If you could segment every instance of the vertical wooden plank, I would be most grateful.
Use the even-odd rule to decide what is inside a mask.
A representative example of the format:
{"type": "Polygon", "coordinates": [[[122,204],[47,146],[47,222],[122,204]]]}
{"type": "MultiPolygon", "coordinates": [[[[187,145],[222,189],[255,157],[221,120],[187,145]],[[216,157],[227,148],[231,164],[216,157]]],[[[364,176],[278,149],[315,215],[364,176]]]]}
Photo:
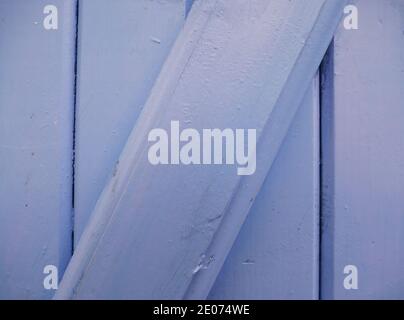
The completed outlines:
{"type": "Polygon", "coordinates": [[[276,159],[233,246],[209,296],[210,299],[317,299],[319,280],[319,208],[318,204],[319,188],[319,94],[318,75],[316,77],[299,109],[276,159]]]}
{"type": "Polygon", "coordinates": [[[346,30],[341,26],[336,36],[334,46],[330,50],[325,70],[324,105],[323,127],[324,131],[323,233],[322,260],[322,298],[330,299],[404,298],[404,208],[404,109],[403,105],[404,97],[404,2],[400,0],[360,0],[352,2],[357,6],[359,14],[359,30],[346,30]],[[344,285],[344,268],[349,265],[356,266],[358,273],[358,289],[347,290],[344,285]]]}
{"type": "MultiPolygon", "coordinates": [[[[57,29],[45,29],[44,18],[51,13],[45,9],[50,1],[1,0],[0,5],[0,298],[17,299],[39,299],[52,297],[54,291],[44,289],[43,282],[44,277],[43,270],[46,265],[55,265],[61,275],[71,255],[72,162],[73,111],[76,15],[76,0],[51,0],[53,13],[57,10],[57,29]]],[[[55,17],[51,24],[55,26],[55,17]]]]}
{"type": "Polygon", "coordinates": [[[161,68],[184,21],[186,10],[190,5],[190,1],[180,0],[161,1],[139,0],[81,0],[79,10],[78,91],[76,121],[75,199],[75,243],[77,243],[99,196],[119,156],[161,68]]]}
{"type": "Polygon", "coordinates": [[[129,138],[116,169],[98,201],[91,219],[84,232],[55,298],[179,298],[206,297],[278,151],[279,147],[314,76],[339,21],[343,1],[316,0],[312,2],[255,0],[251,2],[218,0],[196,1],[186,24],[162,70],[140,117],[129,138]],[[163,166],[156,166],[149,162],[147,155],[149,147],[148,137],[149,131],[158,127],[168,131],[172,120],[178,120],[183,127],[190,127],[199,131],[205,128],[255,128],[259,142],[256,173],[249,176],[237,176],[237,166],[163,166]],[[209,268],[203,268],[206,256],[210,263],[209,268]]]}

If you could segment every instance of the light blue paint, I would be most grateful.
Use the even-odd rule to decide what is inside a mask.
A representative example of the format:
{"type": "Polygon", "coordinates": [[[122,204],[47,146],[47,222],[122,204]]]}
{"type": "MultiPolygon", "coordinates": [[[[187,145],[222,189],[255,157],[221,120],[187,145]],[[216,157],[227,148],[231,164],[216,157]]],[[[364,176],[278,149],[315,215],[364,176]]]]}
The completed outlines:
{"type": "Polygon", "coordinates": [[[359,30],[348,31],[340,27],[329,55],[325,72],[324,113],[323,121],[324,135],[323,228],[322,267],[322,298],[327,299],[404,299],[404,291],[404,138],[404,2],[400,0],[360,0],[354,2],[359,8],[359,30]],[[345,275],[343,271],[345,265],[355,265],[358,269],[358,290],[346,290],[343,285],[345,275]]]}
{"type": "Polygon", "coordinates": [[[195,3],[188,20],[160,74],[141,115],[134,128],[114,173],[98,201],[89,224],[83,234],[56,298],[181,298],[206,297],[252,204],[275,157],[294,115],[310,84],[338,22],[343,2],[318,0],[309,3],[295,2],[269,2],[265,0],[243,1],[206,0],[195,3]],[[208,128],[257,128],[261,138],[259,142],[257,174],[244,179],[239,178],[234,167],[205,166],[153,167],[147,161],[147,133],[155,127],[167,128],[171,120],[180,120],[183,126],[191,126],[197,129],[208,128]],[[215,257],[207,269],[198,269],[204,254],[215,257]]]}
{"type": "MultiPolygon", "coordinates": [[[[324,1],[316,21],[310,30],[293,39],[300,39],[300,43],[304,45],[294,66],[293,71],[289,76],[287,85],[282,92],[263,132],[258,148],[257,161],[258,165],[256,174],[243,179],[227,208],[220,227],[206,252],[206,256],[216,256],[216,263],[210,265],[206,272],[200,272],[193,278],[185,297],[189,299],[204,299],[208,294],[232,246],[250,208],[252,201],[258,193],[286,134],[292,120],[290,116],[294,115],[308,88],[325,53],[327,45],[331,40],[342,14],[346,1],[324,1]],[[305,36],[309,38],[303,40],[305,36]]],[[[309,5],[298,2],[293,2],[288,5],[303,5],[305,8],[295,8],[297,11],[279,12],[281,16],[288,17],[296,23],[302,23],[300,19],[309,13],[309,5]]],[[[278,43],[275,51],[281,54],[275,61],[282,62],[282,45],[278,43]]],[[[267,73],[273,79],[277,78],[273,75],[285,74],[285,70],[277,72],[273,71],[267,73]]],[[[277,30],[278,33],[287,35],[296,34],[296,31],[277,30]]],[[[262,100],[269,99],[274,93],[269,90],[263,95],[262,100]]],[[[300,25],[296,25],[295,30],[303,31],[305,29],[300,25]]],[[[286,47],[297,43],[288,41],[286,47]]],[[[310,5],[318,5],[313,1],[310,5]]]]}
{"type": "Polygon", "coordinates": [[[144,0],[86,0],[80,1],[79,18],[78,80],[76,118],[75,199],[75,244],[77,244],[98,198],[101,193],[131,131],[178,33],[184,23],[185,13],[185,0],[156,1],[144,0]]]}
{"type": "Polygon", "coordinates": [[[61,275],[71,256],[72,164],[73,109],[76,14],[76,0],[53,0],[52,4],[57,6],[59,15],[59,30],[46,31],[43,26],[43,10],[48,1],[38,0],[1,0],[0,5],[0,298],[17,299],[39,299],[50,298],[54,292],[43,290],[43,268],[47,265],[56,265],[61,275]]]}
{"type": "Polygon", "coordinates": [[[318,77],[316,77],[296,115],[277,157],[232,248],[209,296],[210,299],[318,299],[319,271],[319,161],[319,94],[318,77]]]}

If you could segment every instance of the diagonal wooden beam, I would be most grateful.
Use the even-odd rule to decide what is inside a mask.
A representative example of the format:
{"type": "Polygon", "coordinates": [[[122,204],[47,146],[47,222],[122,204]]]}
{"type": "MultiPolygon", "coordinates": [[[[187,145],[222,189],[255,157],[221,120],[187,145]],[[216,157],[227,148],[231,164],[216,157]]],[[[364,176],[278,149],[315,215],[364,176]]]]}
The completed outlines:
{"type": "Polygon", "coordinates": [[[121,156],[114,173],[99,200],[88,225],[82,237],[55,298],[59,299],[102,298],[162,299],[203,298],[207,295],[262,183],[274,159],[296,111],[318,67],[343,11],[344,1],[336,0],[291,1],[243,0],[205,0],[196,1],[185,26],[167,60],[121,156]],[[204,165],[192,165],[152,166],[148,159],[148,133],[155,128],[168,129],[175,119],[183,127],[191,127],[200,131],[206,128],[256,129],[258,141],[256,173],[248,176],[238,176],[236,166],[204,165]]]}

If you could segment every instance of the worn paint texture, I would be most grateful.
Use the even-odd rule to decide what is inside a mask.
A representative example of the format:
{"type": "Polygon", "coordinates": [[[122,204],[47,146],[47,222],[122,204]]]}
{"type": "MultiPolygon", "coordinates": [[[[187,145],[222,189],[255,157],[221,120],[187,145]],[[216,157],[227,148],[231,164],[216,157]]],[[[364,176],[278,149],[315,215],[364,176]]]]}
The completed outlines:
{"type": "Polygon", "coordinates": [[[56,291],[43,288],[44,266],[55,265],[61,277],[70,262],[55,299],[117,298],[180,299],[404,299],[404,221],[404,149],[403,134],[404,112],[404,2],[400,0],[353,0],[348,2],[358,7],[359,29],[347,30],[341,22],[319,74],[315,75],[347,1],[333,0],[119,0],[51,0],[57,11],[57,29],[45,28],[47,0],[0,0],[0,299],[50,299],[56,291]],[[257,171],[251,176],[238,177],[236,166],[152,166],[148,160],[148,133],[155,128],[168,129],[172,120],[179,120],[181,128],[257,129],[257,171]],[[357,268],[358,288],[346,288],[345,266],[357,268]]]}
{"type": "Polygon", "coordinates": [[[235,1],[196,1],[185,26],[166,62],[121,156],[115,172],[97,203],[89,223],[82,236],[56,298],[203,298],[207,296],[230,248],[275,157],[297,109],[304,97],[339,20],[342,5],[340,1],[312,1],[309,5],[299,2],[235,1]],[[147,159],[147,133],[158,126],[166,129],[173,118],[179,120],[183,126],[197,128],[257,128],[259,138],[257,174],[243,180],[237,176],[235,166],[152,166],[147,159]]]}

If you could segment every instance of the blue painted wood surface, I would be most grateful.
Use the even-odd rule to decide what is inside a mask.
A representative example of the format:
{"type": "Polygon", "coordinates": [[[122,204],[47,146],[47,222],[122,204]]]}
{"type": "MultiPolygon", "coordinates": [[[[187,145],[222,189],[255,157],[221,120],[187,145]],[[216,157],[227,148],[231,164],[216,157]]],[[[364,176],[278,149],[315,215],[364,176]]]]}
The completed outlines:
{"type": "Polygon", "coordinates": [[[278,150],[297,108],[304,97],[338,22],[342,1],[312,1],[309,5],[298,2],[270,2],[258,0],[246,12],[245,1],[230,2],[220,1],[197,1],[198,6],[191,11],[190,17],[161,73],[129,140],[111,179],[96,205],[93,215],[81,239],[56,298],[155,298],[206,297],[238,232],[278,150]],[[257,174],[240,180],[234,167],[201,166],[153,167],[144,156],[148,147],[147,133],[156,126],[165,128],[173,118],[188,126],[192,124],[193,128],[256,128],[261,136],[258,160],[257,174]],[[215,257],[208,268],[199,268],[205,252],[207,257],[215,257]],[[252,15],[257,20],[251,25],[252,15]],[[253,110],[250,101],[256,101],[253,110]],[[235,78],[240,81],[227,81],[235,78]]]}
{"type": "MultiPolygon", "coordinates": [[[[314,82],[298,112],[269,174],[264,173],[275,154],[261,156],[265,166],[257,169],[265,183],[243,178],[242,193],[222,192],[199,212],[198,220],[184,215],[184,210],[197,207],[192,199],[213,169],[186,168],[182,173],[147,167],[134,171],[148,187],[132,184],[126,192],[138,191],[124,198],[118,227],[105,234],[106,240],[94,251],[97,264],[85,278],[86,284],[76,297],[168,297],[203,298],[210,290],[209,299],[324,298],[404,298],[404,255],[401,247],[404,240],[404,144],[403,139],[404,107],[404,48],[403,43],[404,3],[399,0],[352,0],[359,10],[359,30],[345,30],[341,24],[323,67],[322,110],[322,232],[320,253],[318,234],[318,84],[314,82]],[[230,196],[232,208],[226,210],[226,218],[241,208],[251,212],[236,238],[244,218],[204,224],[214,218],[205,212],[215,212],[220,204],[219,196],[230,196]],[[344,268],[347,264],[358,267],[359,289],[344,289],[344,268]],[[157,213],[158,219],[137,219],[131,228],[132,215],[143,213],[144,203],[131,200],[146,197],[150,216],[157,213]],[[153,185],[153,174],[165,179],[153,185]],[[179,173],[183,179],[176,184],[171,182],[179,173]],[[175,196],[188,191],[187,199],[175,196]],[[138,293],[132,293],[130,285],[137,286],[138,293]],[[198,176],[198,182],[185,179],[198,176]],[[249,211],[250,198],[254,203],[249,211]]],[[[149,0],[80,0],[76,134],[74,240],[72,236],[72,169],[76,8],[76,0],[51,0],[58,9],[59,27],[56,31],[43,28],[45,0],[1,0],[0,5],[0,298],[49,299],[54,292],[43,287],[45,265],[57,265],[61,276],[71,256],[72,240],[77,244],[133,126],[144,134],[149,118],[169,120],[173,114],[188,125],[202,128],[201,116],[192,106],[196,104],[213,113],[214,107],[241,99],[246,107],[255,89],[235,91],[234,97],[211,97],[214,91],[231,92],[222,76],[207,94],[201,76],[212,81],[204,68],[211,65],[208,57],[202,68],[183,73],[179,83],[182,91],[171,104],[173,113],[164,117],[157,111],[148,113],[136,123],[151,92],[154,105],[170,107],[151,89],[191,6],[192,0],[153,1],[149,0]],[[197,99],[205,94],[206,104],[197,99]]],[[[256,0],[248,10],[252,22],[257,23],[266,1],[256,0]]],[[[226,63],[247,55],[248,37],[234,56],[215,65],[215,72],[226,63]]],[[[203,127],[228,126],[221,109],[203,127]]],[[[224,20],[221,28],[241,17],[241,12],[221,10],[224,20]]],[[[173,61],[158,87],[162,93],[172,79],[166,74],[178,74],[173,61]]],[[[240,128],[251,125],[254,114],[234,118],[240,128]]],[[[274,150],[272,136],[263,128],[265,150],[274,150]]],[[[279,105],[286,106],[297,96],[281,97],[279,105]]],[[[300,77],[293,78],[295,89],[306,74],[300,68],[300,77]]],[[[184,41],[177,57],[193,46],[184,41]]],[[[97,230],[87,237],[87,244],[100,236],[97,230]]],[[[88,258],[88,252],[79,249],[79,260],[88,258]]],[[[227,177],[221,186],[225,189],[234,181],[227,177]]],[[[282,133],[274,136],[280,147],[282,133]]],[[[284,18],[287,14],[278,7],[278,13],[284,18]]],[[[201,50],[198,60],[207,57],[201,50]]],[[[117,166],[118,179],[123,167],[117,166]]],[[[236,0],[232,4],[242,4],[244,0],[236,0]]],[[[223,10],[225,1],[218,1],[223,10]]]]}
{"type": "Polygon", "coordinates": [[[319,133],[319,88],[318,77],[316,77],[295,117],[277,157],[232,248],[209,296],[210,299],[317,299],[319,290],[319,133]]]}
{"type": "Polygon", "coordinates": [[[71,257],[72,165],[73,109],[76,18],[76,0],[53,0],[52,4],[58,8],[58,29],[45,30],[43,22],[46,16],[44,9],[49,1],[37,0],[1,0],[0,5],[0,298],[17,299],[39,299],[50,298],[54,294],[54,290],[45,290],[43,284],[44,275],[43,270],[46,265],[58,266],[60,276],[71,257]]]}
{"type": "Polygon", "coordinates": [[[323,124],[324,132],[323,147],[324,153],[322,263],[322,299],[347,299],[404,298],[404,139],[404,2],[400,0],[383,1],[377,0],[359,0],[352,2],[357,6],[359,15],[359,30],[345,30],[342,25],[337,32],[334,44],[329,53],[324,73],[323,124]],[[346,265],[354,265],[358,272],[358,289],[345,290],[344,279],[349,275],[343,273],[346,265]]]}
{"type": "Polygon", "coordinates": [[[184,0],[154,1],[145,0],[81,0],[79,8],[78,75],[77,89],[75,163],[75,232],[74,237],[77,244],[99,197],[117,161],[130,132],[134,125],[177,35],[184,22],[186,11],[190,4],[184,0]]]}
{"type": "MultiPolygon", "coordinates": [[[[184,15],[180,4],[175,2],[172,11],[167,10],[167,3],[156,5],[149,1],[132,2],[100,1],[87,1],[81,3],[80,12],[79,68],[76,149],[75,243],[77,242],[84,227],[109,173],[118,159],[120,150],[144,102],[152,77],[161,66],[162,61],[177,33],[184,15]],[[150,23],[158,30],[150,32],[150,23]],[[153,42],[154,37],[160,39],[159,45],[153,42]],[[160,25],[154,23],[158,14],[160,25]],[[124,7],[126,11],[125,15],[119,14],[124,7]],[[121,30],[136,30],[130,33],[121,30]],[[143,33],[148,30],[149,37],[143,33]],[[108,24],[104,23],[108,18],[108,24]]],[[[226,287],[234,297],[246,295],[261,297],[296,297],[312,298],[316,296],[318,284],[317,276],[318,240],[316,234],[318,211],[316,204],[317,188],[315,180],[318,174],[314,171],[317,165],[316,153],[318,134],[315,128],[318,124],[317,113],[318,91],[316,82],[300,110],[294,131],[288,134],[292,147],[286,147],[282,162],[290,162],[277,165],[277,172],[288,172],[292,175],[299,175],[301,184],[279,178],[270,183],[270,191],[262,191],[257,205],[264,211],[268,207],[272,206],[271,212],[283,212],[273,216],[267,221],[263,213],[255,220],[263,227],[258,230],[265,231],[265,227],[271,229],[263,234],[265,240],[254,237],[253,247],[261,254],[270,259],[262,259],[255,267],[261,266],[266,270],[262,276],[268,275],[267,269],[276,268],[271,274],[274,278],[267,277],[265,282],[259,277],[245,276],[250,285],[240,281],[238,291],[230,285],[226,287]],[[274,258],[266,253],[269,249],[258,244],[285,245],[285,241],[293,247],[280,257],[274,258]],[[299,228],[294,246],[288,241],[289,233],[281,234],[275,230],[291,231],[286,226],[299,228]],[[291,205],[275,200],[289,186],[289,197],[297,201],[288,201],[291,205]],[[300,259],[300,264],[290,263],[292,259],[300,259]],[[278,272],[291,273],[287,276],[280,277],[278,272]],[[303,208],[304,219],[297,213],[303,208]],[[286,225],[283,229],[277,228],[279,224],[286,225]],[[296,246],[305,250],[295,250],[296,246]]],[[[233,270],[226,269],[226,276],[231,277],[233,270]]],[[[189,10],[191,2],[187,1],[184,9],[189,10]]],[[[215,296],[227,297],[225,293],[219,292],[215,296]]],[[[246,255],[241,247],[239,254],[246,255]]],[[[249,268],[242,267],[240,272],[249,268]]],[[[259,224],[252,228],[257,229],[259,224]]]]}

